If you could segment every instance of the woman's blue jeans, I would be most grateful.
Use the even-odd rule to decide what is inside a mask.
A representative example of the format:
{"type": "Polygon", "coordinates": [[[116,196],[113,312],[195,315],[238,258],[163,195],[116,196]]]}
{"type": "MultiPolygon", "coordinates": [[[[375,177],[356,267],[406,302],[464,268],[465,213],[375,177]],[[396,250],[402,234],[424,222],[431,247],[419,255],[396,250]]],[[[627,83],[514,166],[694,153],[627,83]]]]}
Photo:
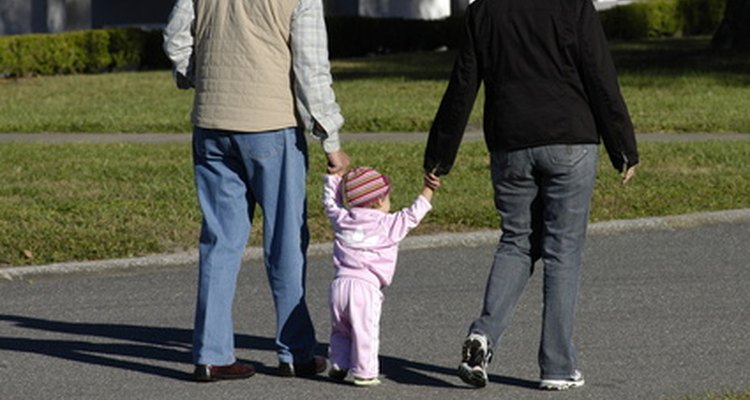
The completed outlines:
{"type": "Polygon", "coordinates": [[[509,323],[517,303],[534,269],[535,261],[542,259],[544,267],[543,327],[539,351],[539,362],[542,379],[562,379],[570,377],[577,366],[576,352],[573,343],[573,328],[581,274],[581,266],[591,198],[595,180],[598,157],[597,145],[592,144],[579,145],[548,145],[512,151],[497,151],[491,154],[491,169],[495,195],[495,204],[501,219],[502,234],[487,283],[482,314],[471,326],[470,332],[486,335],[491,348],[496,347],[509,323]]]}
{"type": "Polygon", "coordinates": [[[193,361],[197,364],[226,365],[235,362],[232,309],[235,290],[242,257],[250,234],[255,206],[259,205],[263,212],[263,245],[266,271],[276,309],[276,342],[279,360],[283,362],[307,362],[312,358],[316,340],[305,299],[306,253],[309,240],[306,203],[307,146],[301,129],[292,128],[269,132],[249,133],[230,132],[196,127],[193,133],[193,151],[196,188],[203,216],[199,247],[199,277],[193,348],[193,361]]]}

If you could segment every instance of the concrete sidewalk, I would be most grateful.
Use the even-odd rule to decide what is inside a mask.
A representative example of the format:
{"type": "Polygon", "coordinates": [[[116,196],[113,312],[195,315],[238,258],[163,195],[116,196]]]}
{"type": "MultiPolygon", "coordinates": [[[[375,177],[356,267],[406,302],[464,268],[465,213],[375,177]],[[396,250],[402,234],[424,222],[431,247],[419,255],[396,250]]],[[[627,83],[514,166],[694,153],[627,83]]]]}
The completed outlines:
{"type": "MultiPolygon", "coordinates": [[[[117,259],[59,263],[45,265],[18,267],[0,268],[0,280],[27,280],[45,276],[55,276],[88,273],[121,272],[196,264],[198,257],[197,250],[185,252],[170,254],[159,254],[140,257],[117,259]]],[[[725,223],[739,223],[750,222],[750,209],[741,209],[713,212],[707,212],[673,216],[610,221],[589,224],[588,236],[604,236],[628,233],[671,231],[725,223]]],[[[407,237],[400,246],[401,251],[461,246],[465,247],[494,245],[499,239],[499,230],[482,230],[473,232],[457,233],[446,233],[407,237]]],[[[308,253],[310,257],[330,255],[331,243],[311,244],[308,253]]],[[[249,247],[245,253],[244,261],[259,260],[263,258],[262,249],[258,247],[249,247]]]]}

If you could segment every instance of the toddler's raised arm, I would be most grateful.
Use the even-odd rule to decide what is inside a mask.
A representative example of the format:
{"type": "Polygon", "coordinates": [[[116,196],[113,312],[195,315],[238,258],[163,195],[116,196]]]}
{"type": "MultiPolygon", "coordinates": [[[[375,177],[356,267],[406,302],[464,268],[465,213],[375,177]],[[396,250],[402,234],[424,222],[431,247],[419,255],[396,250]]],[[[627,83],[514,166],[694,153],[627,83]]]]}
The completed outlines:
{"type": "Polygon", "coordinates": [[[335,175],[324,175],[324,183],[322,197],[322,202],[324,207],[324,211],[329,220],[333,223],[338,220],[339,215],[346,211],[337,200],[337,196],[338,188],[342,179],[341,176],[335,175]]]}

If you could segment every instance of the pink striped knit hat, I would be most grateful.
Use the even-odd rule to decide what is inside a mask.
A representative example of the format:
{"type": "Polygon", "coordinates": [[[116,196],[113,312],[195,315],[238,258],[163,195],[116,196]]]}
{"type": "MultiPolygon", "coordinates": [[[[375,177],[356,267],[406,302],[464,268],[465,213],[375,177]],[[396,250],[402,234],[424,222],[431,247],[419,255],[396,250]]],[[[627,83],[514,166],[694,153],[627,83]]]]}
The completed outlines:
{"type": "Polygon", "coordinates": [[[360,166],[346,173],[343,178],[340,188],[342,201],[347,208],[356,207],[365,207],[369,206],[388,195],[390,191],[390,179],[386,176],[369,167],[360,166]]]}

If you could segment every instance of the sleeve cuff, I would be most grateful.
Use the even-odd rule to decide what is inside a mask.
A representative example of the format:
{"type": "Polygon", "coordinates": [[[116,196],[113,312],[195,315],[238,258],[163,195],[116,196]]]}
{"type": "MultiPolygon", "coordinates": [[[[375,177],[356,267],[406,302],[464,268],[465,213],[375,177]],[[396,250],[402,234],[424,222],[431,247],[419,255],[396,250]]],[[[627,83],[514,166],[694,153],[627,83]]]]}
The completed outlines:
{"type": "Polygon", "coordinates": [[[341,149],[338,133],[335,133],[326,137],[327,138],[322,139],[322,143],[323,149],[325,153],[333,153],[341,149]]]}

